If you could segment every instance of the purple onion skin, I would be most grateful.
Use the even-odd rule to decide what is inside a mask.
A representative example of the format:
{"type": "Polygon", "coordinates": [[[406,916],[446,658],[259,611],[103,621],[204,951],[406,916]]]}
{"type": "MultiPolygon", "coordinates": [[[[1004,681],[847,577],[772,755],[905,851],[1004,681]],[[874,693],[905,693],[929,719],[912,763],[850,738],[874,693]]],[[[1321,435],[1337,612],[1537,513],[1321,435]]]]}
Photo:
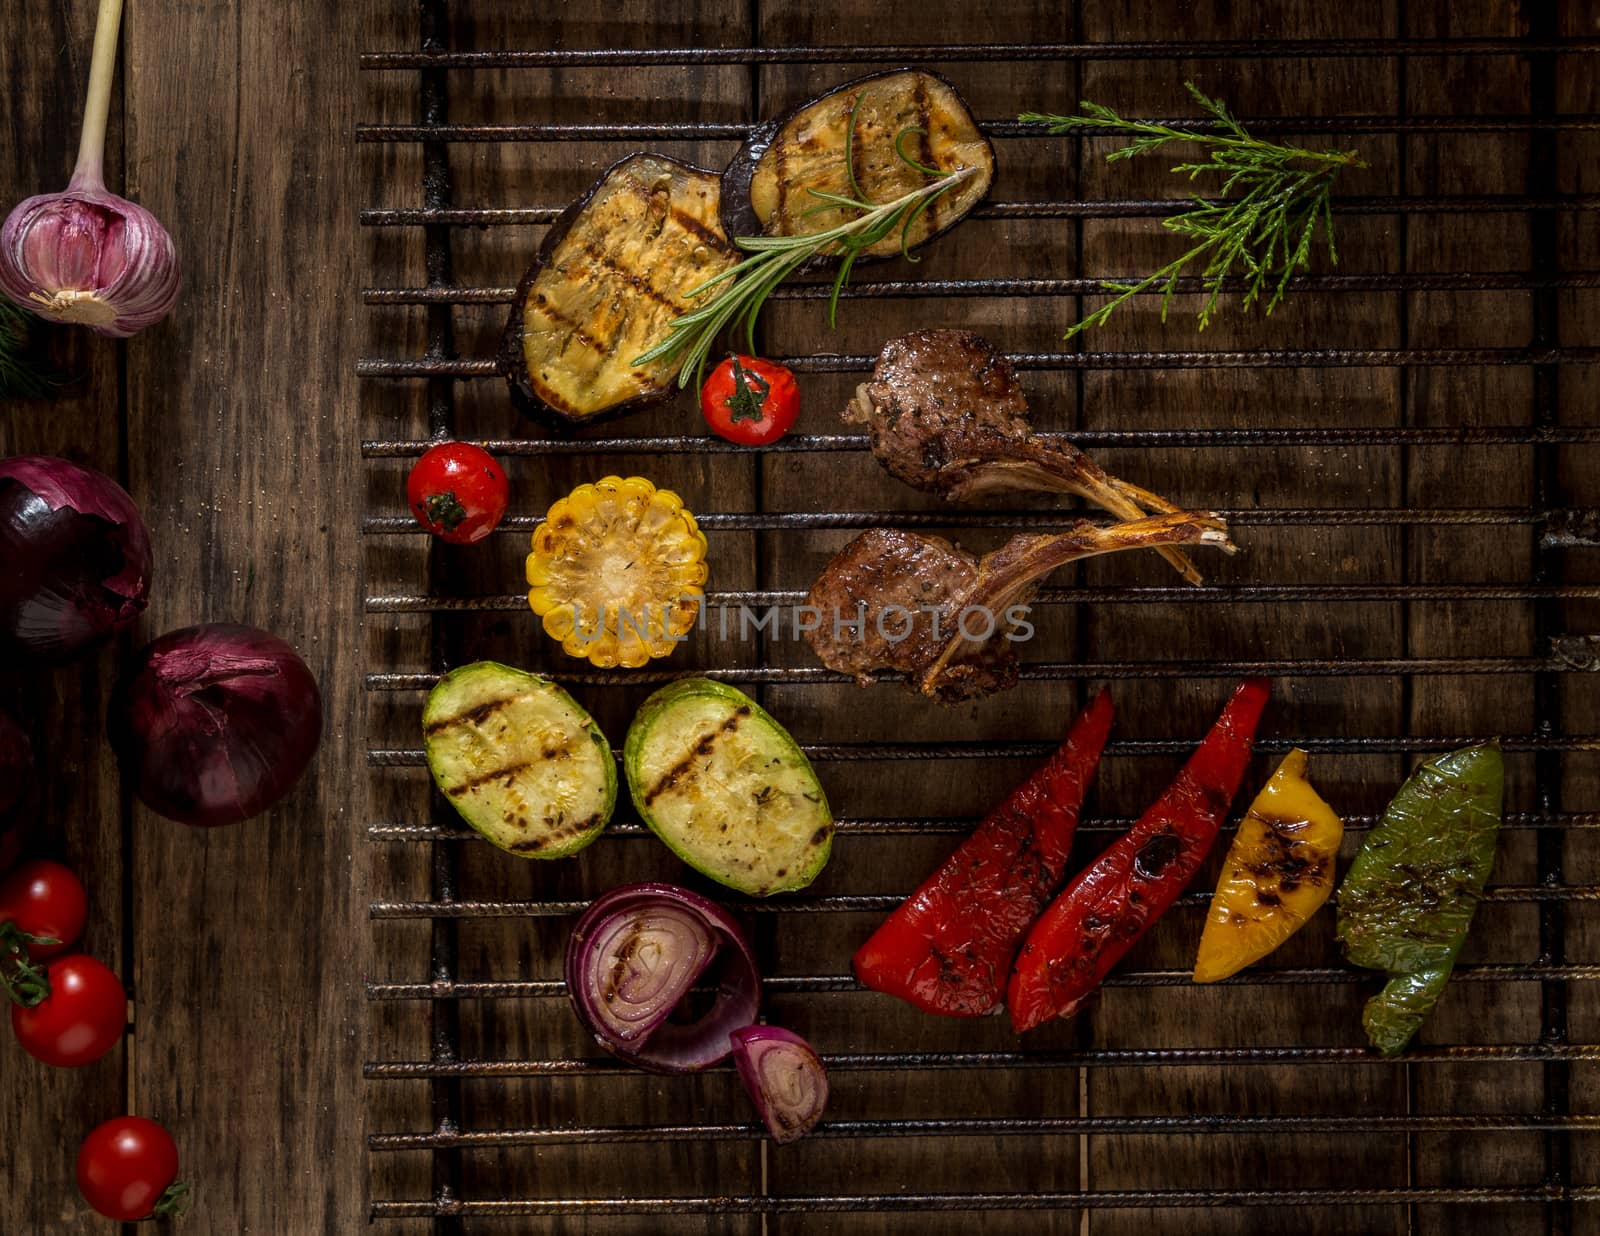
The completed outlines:
{"type": "Polygon", "coordinates": [[[254,627],[217,623],[170,631],[144,648],[118,684],[112,701],[109,726],[111,740],[133,792],[150,808],[175,821],[207,828],[236,823],[260,814],[282,798],[300,777],[317,749],[322,727],[321,693],[307,665],[287,642],[254,627]]]}
{"type": "Polygon", "coordinates": [[[61,663],[88,652],[133,623],[147,604],[152,564],[148,532],[133,499],[114,481],[100,472],[51,456],[18,456],[0,461],[0,649],[12,656],[61,663]]]}
{"type": "Polygon", "coordinates": [[[754,1021],[759,1010],[760,978],[753,952],[740,924],[721,906],[686,888],[665,883],[649,882],[620,886],[596,899],[579,919],[568,942],[564,970],[568,995],[577,1016],[599,1045],[622,1060],[652,1072],[674,1074],[702,1071],[726,1059],[732,1052],[731,1032],[754,1021]],[[595,1018],[588,1011],[585,1001],[598,999],[598,994],[586,992],[581,981],[583,954],[600,922],[635,905],[653,901],[668,901],[698,913],[722,940],[722,945],[702,979],[709,977],[718,986],[714,1007],[694,1023],[663,1022],[643,1043],[624,1045],[603,1034],[595,1018]]]}
{"type": "Polygon", "coordinates": [[[0,710],[0,872],[4,872],[16,863],[23,849],[30,823],[30,801],[35,778],[35,770],[32,748],[27,735],[12,717],[0,710]]]}

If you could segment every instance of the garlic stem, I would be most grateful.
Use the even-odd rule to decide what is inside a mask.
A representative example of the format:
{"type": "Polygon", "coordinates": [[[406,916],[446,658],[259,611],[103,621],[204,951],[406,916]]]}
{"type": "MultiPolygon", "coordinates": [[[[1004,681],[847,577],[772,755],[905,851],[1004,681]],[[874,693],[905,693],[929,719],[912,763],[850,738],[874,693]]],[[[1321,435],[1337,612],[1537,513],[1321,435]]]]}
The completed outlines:
{"type": "Polygon", "coordinates": [[[123,0],[100,0],[97,18],[89,81],[77,160],[69,188],[105,191],[103,165],[104,147],[112,84],[115,72],[123,0]]]}

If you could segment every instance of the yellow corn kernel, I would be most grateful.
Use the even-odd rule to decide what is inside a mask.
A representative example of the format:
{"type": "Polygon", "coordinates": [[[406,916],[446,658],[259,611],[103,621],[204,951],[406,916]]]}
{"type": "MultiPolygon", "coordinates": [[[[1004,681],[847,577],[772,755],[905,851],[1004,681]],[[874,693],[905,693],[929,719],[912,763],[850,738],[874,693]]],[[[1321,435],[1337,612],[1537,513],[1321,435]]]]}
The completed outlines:
{"type": "Polygon", "coordinates": [[[550,508],[545,521],[534,533],[526,570],[530,607],[543,621],[544,630],[573,658],[586,658],[598,667],[638,667],[671,653],[697,622],[707,576],[706,539],[676,493],[659,489],[642,477],[611,477],[580,486],[550,508]]]}

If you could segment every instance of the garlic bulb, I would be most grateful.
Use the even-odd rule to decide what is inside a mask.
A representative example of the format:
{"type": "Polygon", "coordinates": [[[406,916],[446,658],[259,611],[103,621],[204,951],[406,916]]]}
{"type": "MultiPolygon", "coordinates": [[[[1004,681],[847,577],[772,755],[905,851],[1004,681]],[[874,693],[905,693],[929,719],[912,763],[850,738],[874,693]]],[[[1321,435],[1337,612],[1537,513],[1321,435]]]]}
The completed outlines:
{"type": "Polygon", "coordinates": [[[103,151],[122,0],[101,0],[77,166],[65,192],[30,197],[15,208],[0,228],[0,291],[26,310],[56,321],[85,325],[103,335],[127,337],[167,316],[176,302],[180,281],[179,261],[171,237],[150,212],[104,188],[103,151]]]}

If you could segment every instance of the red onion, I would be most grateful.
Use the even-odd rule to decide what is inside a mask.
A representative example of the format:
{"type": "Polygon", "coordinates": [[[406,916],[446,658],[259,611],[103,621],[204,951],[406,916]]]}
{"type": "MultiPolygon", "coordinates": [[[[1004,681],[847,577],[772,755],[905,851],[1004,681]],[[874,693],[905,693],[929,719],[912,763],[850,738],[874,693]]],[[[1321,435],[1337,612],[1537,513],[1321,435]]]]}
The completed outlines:
{"type": "Polygon", "coordinates": [[[203,826],[229,825],[253,817],[279,801],[297,781],[318,747],[322,724],[320,691],[309,669],[290,645],[265,631],[234,624],[208,624],[172,631],[146,646],[118,685],[111,704],[110,738],[135,793],[151,809],[180,822],[203,826]]]}
{"type": "Polygon", "coordinates": [[[0,228],[0,291],[30,312],[61,322],[80,324],[111,337],[127,337],[168,315],[176,301],[181,276],[173,240],[149,211],[105,189],[103,167],[105,127],[115,66],[122,0],[101,0],[77,163],[66,191],[32,197],[17,205],[0,228]]]}
{"type": "Polygon", "coordinates": [[[741,1080],[753,1100],[774,1141],[780,1144],[796,1141],[816,1127],[824,1112],[829,1094],[828,1077],[819,1056],[805,1039],[779,1026],[751,1025],[731,1033],[734,1059],[741,1080]]]}
{"type": "Polygon", "coordinates": [[[145,608],[150,585],[151,553],[147,530],[134,502],[115,481],[101,473],[53,456],[18,456],[0,461],[0,643],[9,652],[58,662],[80,655],[131,624],[145,608]]]}
{"type": "Polygon", "coordinates": [[[20,856],[31,819],[28,804],[34,781],[34,764],[31,745],[27,735],[9,715],[0,710],[0,872],[8,870],[20,856]]]}
{"type": "Polygon", "coordinates": [[[565,973],[568,995],[579,1018],[601,1046],[628,1061],[658,1072],[697,1072],[721,1061],[731,1053],[731,1032],[754,1021],[759,1007],[760,981],[753,953],[738,923],[723,908],[687,889],[662,883],[643,883],[617,887],[591,904],[575,926],[566,951],[565,973]],[[672,1015],[686,1016],[689,991],[703,976],[716,987],[711,1007],[693,1020],[673,1020],[672,1015]]]}

